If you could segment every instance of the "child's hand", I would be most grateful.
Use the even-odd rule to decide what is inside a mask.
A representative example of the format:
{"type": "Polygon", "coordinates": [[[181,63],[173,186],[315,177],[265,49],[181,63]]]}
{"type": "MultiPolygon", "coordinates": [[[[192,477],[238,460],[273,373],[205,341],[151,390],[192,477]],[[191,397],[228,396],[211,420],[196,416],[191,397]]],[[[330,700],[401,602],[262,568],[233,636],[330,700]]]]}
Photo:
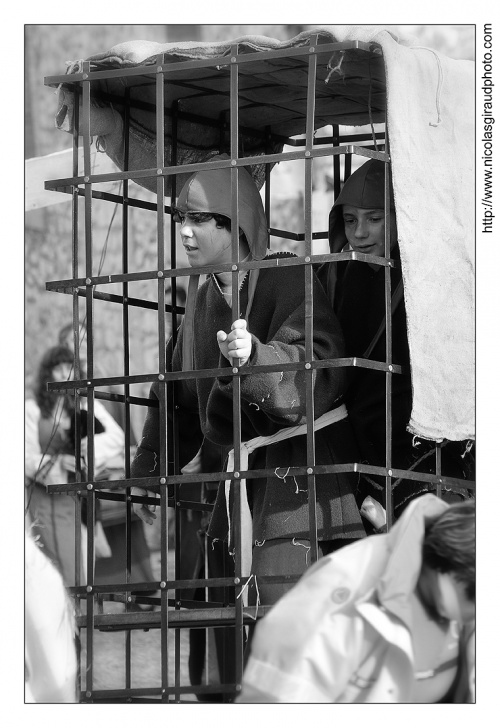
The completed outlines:
{"type": "Polygon", "coordinates": [[[247,328],[247,324],[245,320],[241,319],[236,321],[232,324],[230,333],[228,334],[221,330],[217,332],[217,339],[220,350],[224,357],[229,360],[232,365],[237,366],[242,366],[247,363],[251,355],[252,343],[251,335],[247,328]]]}
{"type": "Polygon", "coordinates": [[[386,523],[386,512],[381,504],[370,496],[367,496],[362,503],[360,510],[361,515],[369,521],[377,529],[382,528],[386,523]]]}
{"type": "MultiPolygon", "coordinates": [[[[134,502],[132,508],[135,514],[144,522],[149,525],[152,525],[154,521],[157,517],[154,511],[156,510],[156,506],[134,502]]],[[[135,486],[130,489],[130,494],[133,496],[149,496],[153,495],[144,489],[135,486]]]]}

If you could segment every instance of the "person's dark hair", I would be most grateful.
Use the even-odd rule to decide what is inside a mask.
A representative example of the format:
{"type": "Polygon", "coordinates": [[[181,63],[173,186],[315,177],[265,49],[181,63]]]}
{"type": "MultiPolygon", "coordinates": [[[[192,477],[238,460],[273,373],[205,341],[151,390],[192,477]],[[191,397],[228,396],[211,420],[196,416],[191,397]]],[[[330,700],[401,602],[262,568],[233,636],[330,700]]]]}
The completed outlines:
{"type": "Polygon", "coordinates": [[[451,573],[460,582],[465,585],[467,598],[473,601],[475,597],[475,564],[476,560],[475,543],[476,532],[475,527],[475,499],[469,499],[460,503],[454,504],[426,526],[423,547],[423,561],[425,565],[441,573],[451,573]]]}
{"type": "Polygon", "coordinates": [[[35,398],[43,417],[47,417],[51,415],[55,404],[60,396],[57,392],[47,391],[47,383],[52,380],[53,374],[53,369],[61,363],[65,363],[74,364],[73,353],[67,346],[58,345],[49,349],[44,355],[40,363],[37,375],[35,390],[35,398]]]}
{"type": "Polygon", "coordinates": [[[226,215],[217,214],[213,214],[213,217],[215,221],[218,228],[223,228],[230,232],[231,230],[231,219],[225,216],[226,215]]]}
{"type": "MultiPolygon", "coordinates": [[[[223,228],[230,232],[231,232],[231,219],[223,215],[219,214],[212,214],[218,228],[223,228]]],[[[245,234],[240,227],[240,237],[242,238],[244,243],[248,244],[245,234]]]]}

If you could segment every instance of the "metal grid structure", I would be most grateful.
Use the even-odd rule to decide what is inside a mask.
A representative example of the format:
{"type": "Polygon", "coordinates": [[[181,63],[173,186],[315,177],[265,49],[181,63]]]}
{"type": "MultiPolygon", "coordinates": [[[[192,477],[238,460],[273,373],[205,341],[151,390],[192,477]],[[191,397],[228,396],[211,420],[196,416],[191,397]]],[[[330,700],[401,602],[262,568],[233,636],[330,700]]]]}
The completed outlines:
{"type": "MultiPolygon", "coordinates": [[[[174,337],[183,309],[175,304],[177,278],[213,272],[213,267],[178,268],[175,253],[175,228],[172,220],[168,231],[170,207],[165,205],[166,177],[170,177],[172,203],[176,198],[176,175],[230,166],[232,186],[232,264],[217,269],[232,272],[232,320],[239,318],[238,272],[263,267],[300,266],[304,272],[306,339],[305,362],[258,367],[254,370],[276,371],[305,369],[307,402],[307,464],[291,469],[290,475],[307,475],[312,562],[318,559],[315,475],[328,473],[355,472],[385,477],[389,527],[391,522],[391,499],[393,482],[400,477],[436,483],[439,496],[444,485],[474,487],[472,483],[442,476],[440,446],[436,447],[435,474],[397,470],[392,467],[391,409],[392,377],[401,373],[401,367],[392,363],[391,270],[398,263],[390,258],[389,189],[389,141],[385,132],[343,136],[333,117],[332,136],[315,136],[318,54],[330,55],[335,51],[356,48],[360,54],[381,55],[378,46],[356,43],[315,44],[314,36],[308,45],[298,48],[241,55],[236,44],[229,56],[169,64],[160,56],[154,66],[93,72],[86,61],[80,73],[46,79],[46,84],[69,83],[83,102],[81,117],[75,124],[72,177],[47,182],[46,187],[73,195],[72,279],[49,282],[46,289],[73,295],[75,381],[49,385],[52,390],[76,392],[78,442],[80,400],[86,399],[88,416],[88,480],[77,472],[76,483],[49,486],[49,493],[72,493],[87,501],[88,553],[82,554],[78,537],[75,546],[76,575],[80,573],[81,558],[87,559],[87,584],[77,583],[70,591],[75,599],[78,626],[86,631],[86,644],[81,701],[111,700],[181,702],[183,694],[222,693],[229,699],[241,689],[245,627],[253,621],[238,596],[249,575],[241,572],[241,530],[236,522],[235,535],[236,556],[234,576],[180,581],[177,577],[181,556],[176,528],[175,574],[168,565],[168,506],[175,509],[177,526],[182,508],[211,510],[208,504],[181,501],[178,488],[184,483],[216,482],[230,478],[238,486],[241,480],[272,475],[271,471],[241,471],[240,452],[241,432],[240,368],[232,367],[234,471],[181,475],[177,455],[160,450],[160,477],[130,479],[130,407],[149,405],[151,401],[129,395],[131,384],[157,381],[160,386],[160,442],[167,443],[168,412],[173,417],[175,441],[175,403],[170,383],[184,379],[215,378],[228,370],[166,371],[166,323],[169,316],[174,337]],[[342,259],[377,263],[385,268],[386,362],[355,358],[313,361],[313,265],[342,259]],[[316,466],[315,461],[313,378],[317,367],[356,367],[372,368],[386,373],[386,467],[357,463],[316,466]],[[340,158],[344,158],[344,177],[350,175],[352,155],[382,160],[386,165],[385,190],[386,228],[385,259],[353,252],[313,255],[313,241],[328,236],[312,229],[313,160],[319,157],[332,158],[335,198],[342,184],[340,158]],[[96,80],[135,76],[135,82],[154,86],[156,114],[156,168],[92,175],[90,161],[90,125],[91,85],[96,80]],[[301,67],[308,80],[302,138],[286,139],[290,151],[253,156],[240,156],[239,83],[242,65],[259,59],[286,58],[301,67]],[[270,228],[270,234],[303,242],[303,256],[241,263],[238,258],[238,166],[266,165],[265,212],[270,221],[272,165],[283,160],[304,160],[304,234],[270,228]],[[181,114],[175,100],[168,112],[172,125],[172,163],[165,167],[165,90],[173,73],[188,68],[194,73],[215,67],[229,66],[226,94],[229,104],[228,159],[177,166],[175,152],[175,123],[181,114]],[[161,522],[161,574],[159,583],[94,584],[95,551],[94,529],[97,499],[127,501],[127,529],[130,533],[131,501],[158,503],[161,522]],[[180,685],[179,631],[183,629],[229,626],[235,633],[236,665],[234,680],[228,684],[202,686],[180,685]],[[126,454],[125,478],[101,483],[94,481],[94,403],[96,398],[119,400],[125,410],[126,454]],[[123,376],[96,378],[94,374],[94,306],[102,299],[123,306],[123,376]],[[109,276],[96,275],[93,257],[92,204],[95,198],[122,205],[122,269],[109,276]],[[95,629],[127,629],[126,686],[123,690],[95,690],[93,678],[95,629]],[[130,375],[130,306],[157,309],[159,372],[130,375]],[[131,687],[131,630],[159,628],[161,641],[161,684],[145,689],[131,687]],[[129,209],[136,206],[157,214],[157,265],[154,271],[129,272],[129,209]],[[143,613],[104,614],[102,608],[104,598],[132,603],[131,590],[159,589],[159,611],[143,613]],[[183,589],[225,587],[234,597],[225,605],[183,600],[183,589]],[[156,178],[156,204],[129,198],[129,179],[156,178]],[[87,378],[81,378],[78,362],[80,299],[83,299],[88,333],[87,378]],[[143,280],[157,281],[157,302],[129,298],[129,283],[143,280]],[[132,497],[115,492],[135,486],[160,488],[160,499],[132,497]],[[79,196],[84,196],[84,221],[85,271],[79,270],[78,253],[80,243],[79,196]],[[124,181],[120,196],[94,190],[94,184],[120,179],[124,181]],[[83,171],[78,169],[78,127],[83,135],[84,158],[83,171]],[[112,294],[95,291],[98,284],[115,284],[119,292],[112,294]],[[111,385],[122,386],[123,395],[111,395],[98,389],[111,385]],[[168,653],[175,651],[174,675],[169,674],[168,653]],[[170,268],[166,264],[166,245],[170,244],[170,268]],[[166,286],[170,282],[172,301],[167,301],[166,286]]],[[[128,88],[124,99],[125,161],[128,157],[128,109],[132,103],[128,88]]],[[[240,510],[240,489],[235,486],[235,508],[240,510]]],[[[77,534],[81,526],[81,510],[76,508],[77,534]]],[[[263,582],[283,581],[281,577],[262,577],[263,582]]],[[[257,617],[264,615],[269,607],[258,606],[257,617]]],[[[131,552],[128,538],[127,565],[130,573],[131,552]]],[[[372,121],[368,105],[367,121],[372,121]]]]}

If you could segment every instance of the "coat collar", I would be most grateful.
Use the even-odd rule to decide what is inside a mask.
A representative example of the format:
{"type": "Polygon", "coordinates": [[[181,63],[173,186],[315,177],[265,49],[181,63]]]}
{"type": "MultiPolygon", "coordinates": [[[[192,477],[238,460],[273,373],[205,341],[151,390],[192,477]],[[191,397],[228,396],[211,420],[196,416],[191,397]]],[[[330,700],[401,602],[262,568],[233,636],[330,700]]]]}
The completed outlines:
{"type": "Polygon", "coordinates": [[[411,632],[412,626],[411,613],[408,597],[415,589],[422,565],[422,548],[425,531],[426,521],[436,517],[448,508],[447,504],[432,494],[427,494],[411,502],[395,525],[386,536],[389,553],[386,567],[378,582],[376,589],[377,598],[381,606],[400,619],[411,632]]]}

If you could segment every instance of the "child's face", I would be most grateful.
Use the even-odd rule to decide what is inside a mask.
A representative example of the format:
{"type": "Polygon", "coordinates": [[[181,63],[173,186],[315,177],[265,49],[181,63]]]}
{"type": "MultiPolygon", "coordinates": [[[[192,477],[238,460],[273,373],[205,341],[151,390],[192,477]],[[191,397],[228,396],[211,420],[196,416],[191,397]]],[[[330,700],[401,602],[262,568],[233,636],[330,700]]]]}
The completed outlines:
{"type": "MultiPolygon", "coordinates": [[[[343,205],[343,215],[346,237],[352,249],[357,252],[379,256],[384,256],[385,250],[385,217],[383,209],[370,209],[360,208],[349,205],[343,205]]],[[[396,241],[395,236],[395,217],[393,212],[391,212],[391,248],[396,241]]]]}
{"type": "Polygon", "coordinates": [[[232,262],[232,239],[231,232],[222,227],[218,227],[214,218],[203,222],[199,222],[188,214],[183,219],[180,230],[182,242],[190,265],[194,267],[232,262]]]}

